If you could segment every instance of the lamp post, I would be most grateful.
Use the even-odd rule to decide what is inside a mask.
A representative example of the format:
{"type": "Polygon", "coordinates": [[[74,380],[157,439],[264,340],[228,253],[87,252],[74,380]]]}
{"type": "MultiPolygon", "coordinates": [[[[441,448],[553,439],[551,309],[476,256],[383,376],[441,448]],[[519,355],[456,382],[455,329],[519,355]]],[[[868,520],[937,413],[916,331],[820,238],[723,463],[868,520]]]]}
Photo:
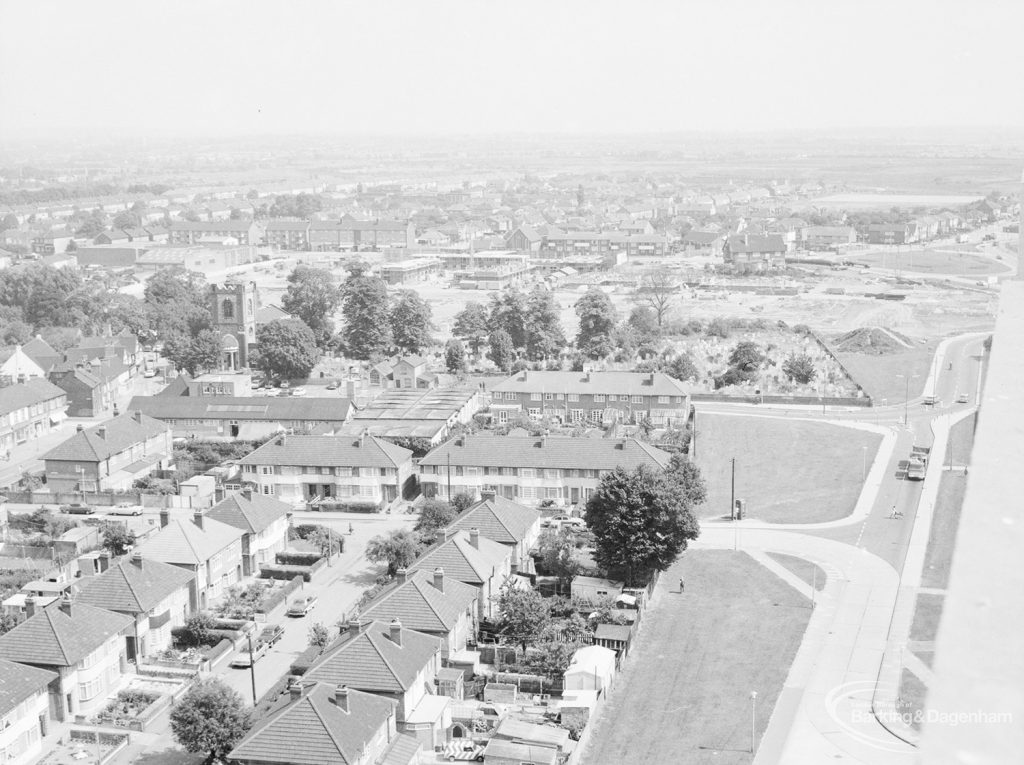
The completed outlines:
{"type": "Polygon", "coordinates": [[[731,457],[731,492],[730,515],[731,520],[736,520],[735,503],[735,477],[736,459],[731,457]]]}
{"type": "Polygon", "coordinates": [[[916,374],[910,375],[897,374],[896,377],[905,379],[905,407],[904,424],[909,426],[909,387],[911,379],[916,379],[920,376],[916,374]]]}
{"type": "Polygon", "coordinates": [[[753,755],[755,750],[756,728],[756,705],[757,691],[750,691],[751,711],[751,742],[750,751],[753,755]]]}
{"type": "Polygon", "coordinates": [[[862,484],[866,479],[866,458],[867,446],[862,446],[862,484]]]}
{"type": "Polygon", "coordinates": [[[254,707],[255,707],[257,703],[256,684],[254,666],[254,662],[255,664],[251,634],[247,636],[250,667],[251,687],[253,703],[254,707]]]}

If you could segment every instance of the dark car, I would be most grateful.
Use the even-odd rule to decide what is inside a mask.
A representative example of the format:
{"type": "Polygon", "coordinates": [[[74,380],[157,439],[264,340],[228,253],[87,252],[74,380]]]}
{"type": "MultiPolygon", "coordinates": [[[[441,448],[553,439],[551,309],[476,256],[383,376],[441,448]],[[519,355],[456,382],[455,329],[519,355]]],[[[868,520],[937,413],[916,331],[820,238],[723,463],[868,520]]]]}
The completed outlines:
{"type": "Polygon", "coordinates": [[[89,515],[94,514],[95,510],[89,505],[82,503],[72,503],[60,506],[60,512],[67,514],[89,515]]]}
{"type": "Polygon", "coordinates": [[[313,607],[317,600],[317,596],[311,595],[297,598],[293,600],[289,608],[286,613],[288,617],[304,617],[313,607]]]}
{"type": "Polygon", "coordinates": [[[262,630],[258,638],[259,642],[267,645],[272,646],[282,638],[284,633],[283,628],[277,625],[269,625],[262,630]]]}

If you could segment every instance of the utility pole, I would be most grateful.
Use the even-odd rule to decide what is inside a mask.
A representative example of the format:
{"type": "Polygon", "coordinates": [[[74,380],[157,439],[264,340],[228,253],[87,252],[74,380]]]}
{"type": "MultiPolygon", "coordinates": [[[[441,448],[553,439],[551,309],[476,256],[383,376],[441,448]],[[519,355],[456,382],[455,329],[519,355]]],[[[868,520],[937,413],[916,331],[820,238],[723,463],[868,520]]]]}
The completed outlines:
{"type": "Polygon", "coordinates": [[[447,499],[450,503],[452,499],[451,469],[451,455],[449,450],[447,457],[447,499]]]}
{"type": "Polygon", "coordinates": [[[750,694],[751,706],[751,747],[750,749],[752,755],[755,750],[756,728],[756,704],[757,692],[752,690],[750,694]]]}
{"type": "Polygon", "coordinates": [[[250,666],[251,685],[253,704],[255,708],[257,702],[256,683],[254,665],[255,662],[251,635],[247,635],[250,666]]]}
{"type": "Polygon", "coordinates": [[[733,521],[736,519],[735,496],[735,476],[736,458],[731,458],[731,494],[730,513],[730,517],[733,521]]]}

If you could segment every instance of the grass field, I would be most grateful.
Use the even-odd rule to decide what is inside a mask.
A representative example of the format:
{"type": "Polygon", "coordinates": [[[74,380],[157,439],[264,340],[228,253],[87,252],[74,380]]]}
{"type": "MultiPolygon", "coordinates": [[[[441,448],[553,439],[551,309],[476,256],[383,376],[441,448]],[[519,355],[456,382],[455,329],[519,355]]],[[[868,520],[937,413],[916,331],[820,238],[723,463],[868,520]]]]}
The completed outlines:
{"type": "Polygon", "coordinates": [[[639,639],[612,695],[597,720],[594,735],[581,761],[591,765],[620,765],[624,763],[672,763],[734,765],[750,763],[751,690],[757,690],[756,708],[757,740],[762,736],[811,614],[804,598],[742,552],[704,550],[688,553],[663,578],[659,603],[647,614],[639,639]],[[679,596],[669,585],[685,576],[687,593],[679,596]]]}
{"type": "MultiPolygon", "coordinates": [[[[999,261],[968,252],[960,253],[944,250],[916,250],[912,252],[870,252],[853,254],[849,257],[853,262],[894,269],[898,267],[901,271],[933,275],[964,276],[982,276],[1002,274],[1011,271],[1010,267],[999,261]]],[[[957,245],[948,245],[949,250],[955,249],[957,245]]]]}
{"type": "Polygon", "coordinates": [[[866,464],[869,469],[881,439],[878,434],[822,423],[771,418],[702,414],[697,417],[696,462],[707,481],[708,491],[707,503],[698,511],[705,517],[728,516],[731,496],[731,459],[736,458],[736,497],[745,499],[748,516],[775,523],[811,523],[838,519],[851,514],[861,489],[866,446],[866,464]]]}
{"type": "Polygon", "coordinates": [[[974,425],[977,417],[976,413],[955,424],[950,432],[948,445],[944,458],[944,464],[950,464],[950,457],[952,456],[954,465],[960,466],[969,463],[969,456],[973,445],[974,425]]]}
{"type": "Polygon", "coordinates": [[[817,565],[799,557],[770,552],[766,554],[808,584],[814,586],[817,591],[821,591],[824,587],[827,578],[824,571],[817,565]]]}
{"type": "Polygon", "coordinates": [[[936,634],[943,607],[944,596],[932,594],[918,594],[910,634],[910,640],[931,641],[935,639],[936,634]]]}
{"type": "Polygon", "coordinates": [[[860,384],[877,406],[883,405],[883,399],[888,405],[906,402],[907,384],[906,380],[895,375],[911,375],[909,390],[911,399],[920,396],[931,367],[938,342],[933,340],[905,352],[880,355],[857,353],[837,353],[836,355],[856,382],[860,384]]]}
{"type": "Polygon", "coordinates": [[[942,473],[922,574],[921,586],[943,589],[947,587],[950,567],[954,550],[966,483],[966,479],[962,472],[947,472],[942,473]]]}

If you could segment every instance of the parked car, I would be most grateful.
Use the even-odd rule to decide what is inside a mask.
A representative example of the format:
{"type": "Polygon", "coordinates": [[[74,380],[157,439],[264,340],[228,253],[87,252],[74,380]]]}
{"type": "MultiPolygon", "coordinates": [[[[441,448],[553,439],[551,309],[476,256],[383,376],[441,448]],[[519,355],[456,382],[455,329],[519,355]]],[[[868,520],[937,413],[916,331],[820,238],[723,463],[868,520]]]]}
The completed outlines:
{"type": "Polygon", "coordinates": [[[109,511],[109,515],[124,516],[141,516],[143,511],[141,506],[125,502],[126,503],[120,503],[109,511]]]}
{"type": "Polygon", "coordinates": [[[444,751],[444,757],[448,762],[461,761],[471,761],[484,762],[484,747],[470,740],[454,740],[447,744],[444,751]]]}
{"type": "Polygon", "coordinates": [[[156,376],[156,369],[148,369],[144,371],[143,376],[145,378],[152,378],[156,376]]]}
{"type": "Polygon", "coordinates": [[[278,642],[283,636],[284,633],[283,628],[277,625],[269,625],[262,630],[258,638],[259,642],[268,646],[272,646],[278,642]]]}
{"type": "Polygon", "coordinates": [[[957,403],[969,403],[969,397],[967,393],[960,393],[957,398],[957,403]]]}
{"type": "Polygon", "coordinates": [[[337,390],[339,387],[338,383],[334,382],[331,383],[330,383],[326,386],[326,390],[337,390]]]}
{"type": "Polygon", "coordinates": [[[301,387],[298,387],[291,390],[291,396],[305,396],[307,392],[305,388],[301,387]]]}
{"type": "Polygon", "coordinates": [[[313,595],[309,595],[294,599],[286,613],[290,617],[303,617],[311,610],[317,601],[317,597],[313,595]]]}
{"type": "Polygon", "coordinates": [[[559,515],[552,518],[553,525],[557,526],[575,528],[573,529],[581,530],[586,528],[586,523],[583,519],[572,517],[565,515],[559,515]]]}
{"type": "Polygon", "coordinates": [[[254,643],[251,655],[247,646],[237,656],[232,659],[230,666],[234,668],[248,668],[266,654],[270,648],[269,644],[263,643],[254,643]]]}
{"type": "Polygon", "coordinates": [[[89,505],[82,503],[72,503],[60,506],[60,512],[65,514],[88,515],[94,514],[95,510],[89,505]]]}

